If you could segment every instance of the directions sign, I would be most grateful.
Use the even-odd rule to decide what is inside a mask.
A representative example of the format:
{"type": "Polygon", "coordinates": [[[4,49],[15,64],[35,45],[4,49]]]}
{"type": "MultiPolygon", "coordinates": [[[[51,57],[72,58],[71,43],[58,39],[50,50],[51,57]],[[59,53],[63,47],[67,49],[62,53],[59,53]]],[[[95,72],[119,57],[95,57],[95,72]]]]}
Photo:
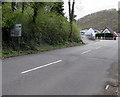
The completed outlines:
{"type": "Polygon", "coordinates": [[[22,27],[22,25],[20,24],[15,24],[14,28],[11,30],[10,36],[13,37],[21,37],[22,27]]]}

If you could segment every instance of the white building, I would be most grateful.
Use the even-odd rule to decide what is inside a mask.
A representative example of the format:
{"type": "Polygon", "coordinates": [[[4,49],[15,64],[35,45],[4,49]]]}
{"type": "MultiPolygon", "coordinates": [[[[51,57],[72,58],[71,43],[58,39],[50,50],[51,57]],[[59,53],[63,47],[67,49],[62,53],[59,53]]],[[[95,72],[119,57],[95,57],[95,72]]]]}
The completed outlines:
{"type": "Polygon", "coordinates": [[[94,28],[91,28],[87,31],[86,31],[85,35],[91,35],[89,36],[94,35],[96,34],[95,30],[92,29],[94,28]]]}
{"type": "Polygon", "coordinates": [[[83,35],[89,30],[87,29],[83,30],[82,30],[79,32],[83,35]]]}
{"type": "Polygon", "coordinates": [[[111,33],[111,31],[107,28],[106,28],[101,32],[104,33],[111,33]]]}

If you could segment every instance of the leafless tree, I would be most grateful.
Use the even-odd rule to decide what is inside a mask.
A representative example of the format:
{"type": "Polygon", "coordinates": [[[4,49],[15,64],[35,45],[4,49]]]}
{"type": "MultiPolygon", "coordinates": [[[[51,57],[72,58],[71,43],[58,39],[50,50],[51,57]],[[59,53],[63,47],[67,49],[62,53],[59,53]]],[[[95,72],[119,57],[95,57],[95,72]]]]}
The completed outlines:
{"type": "Polygon", "coordinates": [[[74,18],[74,12],[75,0],[73,0],[72,6],[72,10],[71,8],[71,4],[70,0],[69,0],[68,4],[69,10],[69,16],[70,28],[70,33],[69,38],[71,38],[72,34],[73,27],[72,26],[74,18]]]}

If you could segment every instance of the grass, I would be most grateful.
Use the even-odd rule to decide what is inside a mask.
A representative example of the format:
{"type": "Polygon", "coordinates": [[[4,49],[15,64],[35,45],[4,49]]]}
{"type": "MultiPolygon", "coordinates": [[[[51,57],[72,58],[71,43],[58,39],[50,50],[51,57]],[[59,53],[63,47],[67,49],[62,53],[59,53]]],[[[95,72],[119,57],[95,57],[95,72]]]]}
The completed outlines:
{"type": "Polygon", "coordinates": [[[85,44],[86,43],[81,42],[77,43],[73,42],[75,43],[63,43],[65,44],[61,43],[58,45],[45,45],[37,46],[35,50],[24,50],[14,51],[10,49],[3,49],[1,54],[0,52],[0,57],[5,58],[13,56],[17,56],[21,55],[28,54],[36,53],[46,51],[57,49],[69,47],[78,46],[85,44]]]}

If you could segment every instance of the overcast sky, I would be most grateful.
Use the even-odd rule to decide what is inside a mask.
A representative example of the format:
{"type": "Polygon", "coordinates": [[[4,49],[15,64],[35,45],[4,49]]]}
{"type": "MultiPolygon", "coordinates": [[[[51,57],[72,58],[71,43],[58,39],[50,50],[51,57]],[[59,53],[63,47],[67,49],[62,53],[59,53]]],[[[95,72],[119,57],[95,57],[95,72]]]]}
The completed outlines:
{"type": "MultiPolygon", "coordinates": [[[[115,8],[118,9],[118,3],[120,0],[75,0],[75,13],[77,16],[76,20],[77,19],[78,19],[86,15],[99,11],[107,9],[115,8]]],[[[64,0],[65,5],[64,3],[64,5],[66,16],[68,16],[68,0],[64,0]]],[[[74,0],[70,0],[72,1],[74,0]]]]}

